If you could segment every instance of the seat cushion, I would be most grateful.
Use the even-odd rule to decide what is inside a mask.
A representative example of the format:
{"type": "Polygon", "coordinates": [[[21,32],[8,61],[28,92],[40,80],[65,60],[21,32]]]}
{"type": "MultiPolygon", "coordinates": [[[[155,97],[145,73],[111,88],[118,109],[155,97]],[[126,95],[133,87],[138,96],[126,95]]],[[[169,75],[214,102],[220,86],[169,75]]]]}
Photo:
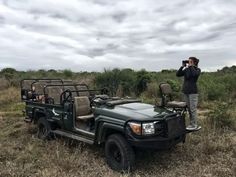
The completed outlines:
{"type": "Polygon", "coordinates": [[[90,119],[94,117],[94,114],[88,114],[90,115],[78,116],[77,115],[77,119],[82,120],[86,120],[90,119]]]}
{"type": "Polygon", "coordinates": [[[166,106],[168,107],[177,108],[185,108],[187,106],[186,102],[172,101],[168,102],[167,102],[166,106]]]}

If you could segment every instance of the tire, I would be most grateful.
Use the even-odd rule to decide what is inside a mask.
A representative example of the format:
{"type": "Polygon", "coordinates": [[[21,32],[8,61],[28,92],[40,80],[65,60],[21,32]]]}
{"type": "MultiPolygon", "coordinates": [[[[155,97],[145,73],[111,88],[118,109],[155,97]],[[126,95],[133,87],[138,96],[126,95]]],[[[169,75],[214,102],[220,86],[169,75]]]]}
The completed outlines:
{"type": "Polygon", "coordinates": [[[47,140],[51,139],[51,129],[50,125],[47,120],[43,117],[41,117],[37,122],[38,129],[37,134],[38,138],[43,140],[47,140]]]}
{"type": "Polygon", "coordinates": [[[135,156],[133,149],[128,143],[122,135],[118,134],[114,134],[109,136],[105,144],[105,154],[107,163],[111,168],[112,169],[116,171],[123,172],[121,171],[128,172],[134,170],[135,156]]]}

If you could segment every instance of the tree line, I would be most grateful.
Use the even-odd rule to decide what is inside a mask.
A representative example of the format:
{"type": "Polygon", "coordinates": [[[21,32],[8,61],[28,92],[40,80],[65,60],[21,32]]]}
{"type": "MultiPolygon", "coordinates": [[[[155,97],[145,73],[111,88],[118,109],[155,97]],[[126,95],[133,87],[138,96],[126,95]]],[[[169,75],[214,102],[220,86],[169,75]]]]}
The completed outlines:
{"type": "MultiPolygon", "coordinates": [[[[66,80],[72,80],[78,82],[82,82],[87,84],[92,87],[99,88],[107,87],[112,95],[125,96],[135,96],[140,97],[144,96],[148,98],[151,98],[159,95],[159,83],[166,82],[170,84],[173,90],[176,97],[180,97],[182,81],[182,78],[178,78],[175,76],[176,70],[163,70],[159,72],[149,72],[144,69],[136,71],[132,69],[128,68],[122,69],[117,68],[111,69],[106,69],[102,72],[73,72],[69,69],[61,70],[56,70],[52,69],[48,70],[26,71],[18,71],[13,68],[3,68],[0,72],[0,88],[11,87],[19,87],[20,80],[26,78],[60,78],[66,80]]],[[[213,100],[236,100],[236,66],[229,67],[225,67],[215,72],[202,72],[198,83],[200,94],[200,101],[213,100]]]]}

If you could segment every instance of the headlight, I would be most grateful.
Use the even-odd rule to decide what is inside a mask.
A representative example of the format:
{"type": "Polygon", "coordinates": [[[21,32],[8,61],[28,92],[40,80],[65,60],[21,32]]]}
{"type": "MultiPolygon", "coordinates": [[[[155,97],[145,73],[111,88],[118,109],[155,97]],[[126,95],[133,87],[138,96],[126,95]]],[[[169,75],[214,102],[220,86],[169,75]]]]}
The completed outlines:
{"type": "Polygon", "coordinates": [[[142,126],[142,134],[144,135],[148,135],[155,134],[155,130],[154,123],[143,123],[142,126]]]}
{"type": "Polygon", "coordinates": [[[134,133],[138,135],[141,135],[142,130],[141,127],[141,123],[138,123],[130,122],[128,123],[133,132],[134,133]]]}
{"type": "Polygon", "coordinates": [[[134,133],[138,135],[151,135],[155,134],[155,129],[154,122],[148,123],[141,123],[133,122],[129,122],[128,124],[131,129],[133,132],[134,133]]]}

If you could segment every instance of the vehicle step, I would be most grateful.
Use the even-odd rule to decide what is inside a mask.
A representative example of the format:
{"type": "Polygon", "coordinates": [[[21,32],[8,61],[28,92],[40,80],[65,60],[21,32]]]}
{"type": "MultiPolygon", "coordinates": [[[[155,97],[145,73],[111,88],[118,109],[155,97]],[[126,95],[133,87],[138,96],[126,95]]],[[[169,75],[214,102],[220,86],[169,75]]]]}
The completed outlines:
{"type": "Polygon", "coordinates": [[[55,135],[60,135],[61,136],[70,138],[76,140],[84,142],[90,144],[94,144],[94,142],[92,140],[84,138],[80,136],[74,134],[59,130],[54,130],[51,132],[57,134],[55,135]]]}

